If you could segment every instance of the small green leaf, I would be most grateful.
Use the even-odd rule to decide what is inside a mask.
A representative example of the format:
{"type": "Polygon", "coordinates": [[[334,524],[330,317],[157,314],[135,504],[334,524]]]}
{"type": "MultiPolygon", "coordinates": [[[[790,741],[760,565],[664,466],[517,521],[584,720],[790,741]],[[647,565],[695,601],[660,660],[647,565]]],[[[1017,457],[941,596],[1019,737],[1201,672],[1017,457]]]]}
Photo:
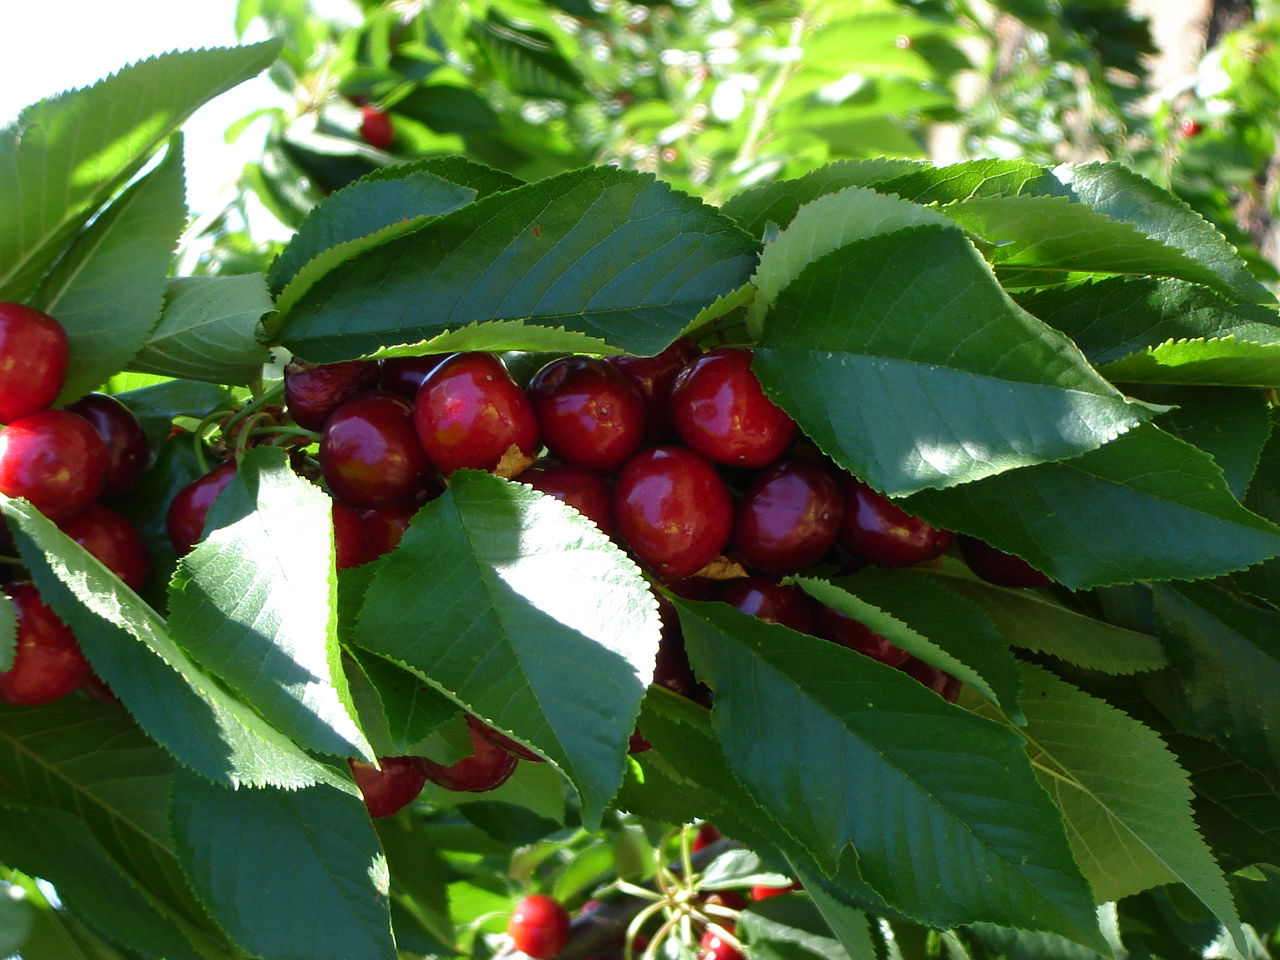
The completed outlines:
{"type": "Polygon", "coordinates": [[[497,9],[491,8],[485,20],[477,18],[472,22],[472,37],[489,61],[490,67],[505,88],[515,94],[538,99],[550,98],[574,102],[585,99],[584,80],[577,70],[556,48],[547,35],[539,31],[519,28],[500,14],[497,9]]]}
{"type": "Polygon", "coordinates": [[[1100,371],[1116,382],[1224,386],[1280,387],[1280,343],[1259,343],[1229,338],[1216,339],[1172,340],[1145,349],[1105,365],[1100,371]]]}
{"type": "Polygon", "coordinates": [[[600,339],[575,331],[533,325],[519,320],[473,323],[457,329],[444,332],[418,343],[386,348],[374,352],[370,356],[378,358],[476,351],[489,352],[518,351],[561,354],[566,353],[609,355],[622,352],[600,339]]]}
{"type": "Polygon", "coordinates": [[[460,155],[446,155],[422,158],[410,162],[381,168],[367,175],[365,180],[397,179],[419,173],[428,173],[458,185],[475,191],[477,200],[495,193],[503,192],[523,185],[523,181],[505,172],[460,155]]]}
{"type": "MultiPolygon", "coordinates": [[[[749,944],[751,960],[854,960],[827,926],[814,902],[805,897],[778,897],[754,904],[742,913],[737,933],[749,944]]],[[[863,954],[856,960],[870,960],[870,955],[863,954]]]]}
{"type": "Polygon", "coordinates": [[[139,421],[151,450],[155,450],[169,437],[174,419],[182,415],[201,418],[221,405],[229,403],[230,391],[220,385],[186,380],[167,380],[162,382],[116,394],[116,398],[126,406],[139,421]]]}
{"type": "Polygon", "coordinates": [[[1031,195],[1066,196],[1070,191],[1044,167],[1024,160],[981,159],[961,162],[940,167],[926,166],[878,185],[881,190],[893,193],[920,204],[967,200],[974,198],[1031,195]]]}

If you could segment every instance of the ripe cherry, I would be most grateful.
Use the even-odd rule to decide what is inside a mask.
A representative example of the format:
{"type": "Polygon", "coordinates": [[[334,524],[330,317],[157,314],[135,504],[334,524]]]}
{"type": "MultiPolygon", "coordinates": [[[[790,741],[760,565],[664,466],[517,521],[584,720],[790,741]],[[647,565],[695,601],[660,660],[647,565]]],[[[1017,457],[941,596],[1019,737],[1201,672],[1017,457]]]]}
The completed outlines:
{"type": "Polygon", "coordinates": [[[518,759],[522,759],[534,762],[545,762],[544,758],[529,748],[468,713],[466,719],[470,729],[482,737],[518,759]]]}
{"type": "Polygon", "coordinates": [[[977,576],[991,583],[1007,587],[1022,588],[1045,586],[1052,582],[1048,576],[1032,567],[1028,563],[1017,556],[999,551],[985,542],[962,534],[959,539],[960,550],[966,563],[977,576]]]}
{"type": "Polygon", "coordinates": [[[364,527],[369,559],[374,559],[389,552],[399,544],[412,519],[422,505],[416,501],[402,501],[396,503],[360,509],[358,512],[364,527]]]}
{"type": "Polygon", "coordinates": [[[388,150],[394,142],[395,136],[390,116],[384,111],[376,107],[366,105],[361,108],[362,119],[359,129],[360,136],[367,144],[381,150],[388,150]]]}
{"type": "Polygon", "coordinates": [[[936,529],[924,521],[907,513],[863,482],[847,476],[842,480],[845,502],[844,518],[840,530],[840,542],[851,552],[873,563],[884,566],[904,566],[935,558],[945,552],[952,540],[952,532],[936,529]]]}
{"type": "Polygon", "coordinates": [[[536,960],[551,960],[563,949],[568,937],[570,919],[564,907],[551,897],[541,894],[533,894],[522,899],[517,905],[510,919],[507,930],[515,949],[536,960]]]}
{"type": "Polygon", "coordinates": [[[371,389],[379,374],[379,367],[376,361],[359,360],[317,365],[294,358],[284,368],[284,392],[287,411],[297,425],[310,430],[322,430],[330,416],[344,403],[363,391],[371,389]]]}
{"type": "Polygon", "coordinates": [[[705,700],[709,692],[706,687],[697,680],[690,663],[684,644],[682,629],[675,606],[661,594],[656,594],[661,625],[661,630],[652,683],[665,687],[686,698],[700,703],[705,700]]]}
{"type": "Polygon", "coordinates": [[[32,308],[12,302],[0,302],[0,423],[8,423],[47,408],[55,401],[65,382],[69,356],[69,345],[65,330],[53,317],[32,308]]]}
{"type": "Polygon", "coordinates": [[[600,359],[583,356],[567,356],[552,361],[540,369],[531,380],[527,391],[534,410],[540,437],[554,456],[571,465],[606,472],[613,471],[638,449],[644,432],[644,403],[632,382],[615,367],[600,359]]]}
{"type": "Polygon", "coordinates": [[[428,374],[448,358],[451,354],[435,354],[422,356],[386,358],[382,360],[379,384],[379,389],[399,394],[411,401],[415,399],[417,391],[428,374]]]}
{"type": "Polygon", "coordinates": [[[645,411],[645,437],[651,441],[660,442],[669,438],[674,433],[669,410],[671,388],[681,369],[699,354],[697,346],[686,338],[679,338],[657,355],[648,357],[610,356],[605,359],[629,378],[643,399],[645,411]]]}
{"type": "Polygon", "coordinates": [[[64,409],[86,418],[99,434],[107,450],[108,464],[101,495],[108,498],[120,495],[132,488],[147,465],[149,457],[148,443],[138,419],[126,405],[113,396],[91,392],[64,409]]]}
{"type": "Polygon", "coordinates": [[[75,690],[91,676],[91,671],[72,632],[43,602],[35,586],[26,580],[6,583],[3,588],[13,602],[16,614],[16,648],[13,662],[9,670],[0,672],[0,700],[17,705],[37,705],[52,702],[75,690]]]}
{"type": "Polygon", "coordinates": [[[1184,138],[1191,138],[1197,136],[1202,130],[1201,124],[1197,121],[1191,118],[1184,118],[1180,125],[1180,132],[1184,138]]]}
{"type": "Polygon", "coordinates": [[[789,885],[780,887],[759,885],[753,886],[750,893],[752,901],[758,901],[786,894],[798,890],[802,889],[802,885],[797,881],[789,885]]]}
{"type": "Polygon", "coordinates": [[[745,910],[748,904],[746,897],[736,890],[721,890],[708,895],[705,900],[706,904],[724,907],[733,910],[745,910]]]}
{"type": "Polygon", "coordinates": [[[357,566],[373,559],[364,522],[359,514],[352,508],[343,502],[334,500],[331,504],[336,569],[341,570],[357,566]]]}
{"type": "Polygon", "coordinates": [[[695,853],[722,838],[721,834],[714,826],[708,823],[701,824],[691,845],[691,852],[695,853]]]}
{"type": "Polygon", "coordinates": [[[766,572],[792,573],[816,563],[834,544],[844,512],[844,501],[835,475],[822,465],[809,459],[793,457],[776,463],[757,476],[747,489],[736,510],[732,548],[747,566],[766,572]]]}
{"type": "Polygon", "coordinates": [[[818,612],[817,635],[893,667],[901,667],[912,658],[910,654],[854,618],[823,604],[818,612]]]}
{"type": "Polygon", "coordinates": [[[0,492],[11,497],[24,497],[56,523],[69,518],[87,507],[101,492],[108,462],[108,454],[100,436],[89,422],[76,414],[61,410],[45,410],[14,420],[0,432],[0,492]]]}
{"type": "MultiPolygon", "coordinates": [[[[723,938],[714,928],[709,928],[704,932],[700,942],[700,950],[698,954],[698,960],[742,960],[742,955],[728,940],[723,938]]],[[[734,925],[727,921],[720,921],[719,925],[730,933],[734,933],[734,925]]]]}
{"type": "Polygon", "coordinates": [[[227,460],[180,491],[170,504],[166,520],[169,539],[178,556],[185,556],[202,538],[209,511],[218,496],[233,479],[236,469],[235,460],[227,460]]]}
{"type": "Polygon", "coordinates": [[[150,559],[146,544],[137,528],[127,518],[99,503],[93,503],[83,511],[60,524],[62,530],[114,573],[130,588],[137,591],[145,584],[150,572],[150,559]]]}
{"type": "Polygon", "coordinates": [[[766,397],[750,367],[752,353],[743,349],[725,347],[713,350],[696,358],[684,367],[673,384],[670,402],[672,420],[683,441],[713,461],[735,466],[758,467],[766,465],[781,456],[793,439],[797,428],[789,416],[766,397]]]}
{"type": "Polygon", "coordinates": [[[740,611],[749,614],[767,622],[780,624],[799,632],[810,633],[814,631],[814,601],[801,589],[792,585],[785,585],[769,577],[756,576],[741,580],[732,581],[719,592],[718,599],[729,604],[740,611]]]}
{"type": "Polygon", "coordinates": [[[371,391],[357,395],[338,408],[325,424],[320,445],[319,460],[324,478],[334,496],[354,507],[376,506],[410,499],[427,488],[431,478],[431,463],[419,444],[412,422],[410,405],[400,396],[380,391],[371,391]]]}
{"type": "Polygon", "coordinates": [[[443,765],[426,758],[421,758],[428,780],[451,791],[484,792],[495,789],[509,778],[517,766],[517,758],[483,736],[472,727],[469,730],[473,753],[450,765],[443,765]]]}
{"type": "Polygon", "coordinates": [[[900,666],[901,670],[950,702],[954,702],[958,697],[962,684],[959,679],[937,667],[912,656],[900,666]]]}
{"type": "Polygon", "coordinates": [[[441,472],[447,474],[461,468],[493,470],[512,445],[527,455],[533,455],[537,444],[537,427],[533,411],[528,399],[497,358],[490,354],[473,352],[452,355],[426,377],[415,398],[413,418],[421,444],[441,472]]]}
{"type": "Polygon", "coordinates": [[[616,485],[614,505],[617,529],[639,559],[664,578],[676,579],[693,575],[723,551],[732,530],[732,499],[713,466],[694,451],[669,445],[644,451],[631,458],[622,469],[616,485]]]}
{"type": "Polygon", "coordinates": [[[540,461],[522,472],[516,479],[573,507],[593,522],[606,534],[612,533],[614,527],[613,494],[603,476],[591,470],[563,464],[540,461]]]}
{"type": "Polygon", "coordinates": [[[421,793],[427,778],[419,757],[400,756],[402,757],[379,758],[377,767],[359,759],[349,758],[348,762],[370,816],[376,818],[390,816],[409,804],[421,793]]]}

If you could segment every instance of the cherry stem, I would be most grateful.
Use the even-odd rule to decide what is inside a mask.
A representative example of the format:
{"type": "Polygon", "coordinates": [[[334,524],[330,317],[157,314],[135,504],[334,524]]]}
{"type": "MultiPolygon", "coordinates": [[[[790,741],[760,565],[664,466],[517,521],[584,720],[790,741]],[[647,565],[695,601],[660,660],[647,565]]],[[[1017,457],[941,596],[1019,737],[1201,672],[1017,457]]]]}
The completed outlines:
{"type": "Polygon", "coordinates": [[[248,416],[255,414],[261,407],[283,394],[285,381],[281,380],[247,403],[243,407],[224,422],[223,427],[224,432],[228,431],[237,423],[248,416]]]}
{"type": "Polygon", "coordinates": [[[310,443],[318,443],[321,438],[321,433],[296,426],[276,425],[255,428],[246,432],[250,437],[271,436],[277,438],[272,440],[273,445],[282,440],[305,439],[310,443]]]}
{"type": "Polygon", "coordinates": [[[3,563],[18,566],[25,566],[24,562],[19,558],[2,555],[0,555],[0,563],[3,563]]]}

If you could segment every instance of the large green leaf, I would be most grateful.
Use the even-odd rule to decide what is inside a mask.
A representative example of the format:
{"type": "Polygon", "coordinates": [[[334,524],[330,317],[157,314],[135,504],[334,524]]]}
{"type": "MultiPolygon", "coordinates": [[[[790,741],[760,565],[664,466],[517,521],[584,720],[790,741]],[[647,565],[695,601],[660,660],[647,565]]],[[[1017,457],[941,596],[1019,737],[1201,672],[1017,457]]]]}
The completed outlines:
{"type": "Polygon", "coordinates": [[[626,744],[653,668],[659,632],[655,600],[633,563],[594,525],[558,501],[524,486],[472,470],[453,473],[447,493],[425,506],[369,586],[357,626],[358,643],[410,667],[472,712],[531,746],[565,772],[580,794],[584,820],[595,823],[620,784],[626,744]]]}
{"type": "Polygon", "coordinates": [[[1101,371],[1116,382],[1224,386],[1280,387],[1280,343],[1258,343],[1229,337],[1217,339],[1170,340],[1107,364],[1101,371]]]}
{"type": "Polygon", "coordinates": [[[1043,166],[1024,160],[979,159],[939,167],[927,166],[877,184],[879,189],[897,194],[916,203],[940,203],[986,197],[1032,195],[1067,196],[1070,191],[1043,166]]]}
{"type": "Polygon", "coordinates": [[[1233,495],[1243,500],[1258,467],[1264,447],[1271,433],[1271,409],[1264,391],[1244,388],[1154,387],[1143,391],[1144,398],[1174,407],[1156,421],[1162,430],[1209,453],[1221,469],[1233,495]]]}
{"type": "MultiPolygon", "coordinates": [[[[808,898],[794,897],[776,897],[754,905],[742,913],[737,932],[750,946],[752,960],[855,960],[835,937],[827,926],[813,901],[808,898]]],[[[856,960],[873,960],[874,949],[867,949],[856,960]]],[[[867,935],[865,947],[870,948],[872,943],[867,935]]]]}
{"type": "Polygon", "coordinates": [[[340,757],[357,756],[373,761],[374,753],[359,728],[341,664],[337,637],[333,534],[330,519],[332,499],[292,471],[284,450],[266,446],[251,449],[208,514],[208,536],[183,559],[170,587],[170,631],[176,642],[201,666],[223,679],[266,719],[305,749],[340,757]]]}
{"type": "Polygon", "coordinates": [[[240,946],[263,960],[393,960],[397,955],[391,933],[387,900],[389,881],[386,864],[364,804],[357,798],[323,785],[298,790],[256,789],[229,790],[183,770],[175,775],[172,796],[172,820],[176,846],[188,879],[215,918],[240,946]]]}
{"type": "Polygon", "coordinates": [[[364,180],[396,179],[418,173],[428,173],[475,192],[477,199],[521,186],[524,182],[506,172],[460,155],[445,155],[418,159],[410,162],[381,168],[367,175],[364,180]]]}
{"type": "Polygon", "coordinates": [[[755,261],[755,242],[715,210],[645,175],[607,168],[593,168],[560,175],[482,199],[336,268],[314,285],[288,313],[278,336],[289,349],[318,362],[350,358],[392,345],[416,342],[477,320],[516,319],[583,332],[635,354],[650,355],[664,348],[703,307],[746,281],[755,261]]]}
{"type": "Polygon", "coordinates": [[[344,663],[353,701],[359,713],[361,727],[379,756],[400,756],[413,753],[416,747],[438,727],[457,713],[457,706],[417,676],[384,659],[353,647],[344,663]]]}
{"type": "Polygon", "coordinates": [[[950,705],[901,672],[824,641],[751,618],[723,604],[677,601],[691,661],[717,693],[712,718],[729,764],[757,801],[832,873],[847,847],[855,852],[860,873],[890,904],[935,926],[983,920],[1061,933],[1088,945],[1105,945],[1098,931],[1089,889],[1073,862],[1059,815],[1036,782],[1016,733],[950,705]]]}
{"type": "Polygon", "coordinates": [[[1089,367],[1075,345],[1016,306],[1002,290],[973,246],[955,228],[917,227],[854,242],[812,262],[780,294],[770,310],[754,368],[766,390],[829,456],[877,489],[892,496],[972,481],[1026,465],[1071,457],[1100,446],[1154,414],[1151,408],[1123,396],[1089,367]]]}
{"type": "Polygon", "coordinates": [[[0,181],[7,185],[0,195],[0,300],[25,300],[73,236],[119,188],[140,170],[147,158],[167,140],[199,105],[266,68],[277,55],[278,40],[240,48],[220,48],[168,54],[131,65],[91,87],[71,91],[28,107],[14,123],[0,132],[0,181]]]}

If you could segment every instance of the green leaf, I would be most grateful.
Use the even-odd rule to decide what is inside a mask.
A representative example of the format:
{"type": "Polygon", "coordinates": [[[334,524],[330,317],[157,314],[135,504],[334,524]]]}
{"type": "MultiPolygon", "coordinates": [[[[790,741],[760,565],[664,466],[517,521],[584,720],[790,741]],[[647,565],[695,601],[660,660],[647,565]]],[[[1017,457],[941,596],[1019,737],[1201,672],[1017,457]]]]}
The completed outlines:
{"type": "Polygon", "coordinates": [[[1246,386],[1270,388],[1280,386],[1280,343],[1258,343],[1230,338],[1217,339],[1170,340],[1104,365],[1102,372],[1112,380],[1120,382],[1220,386],[1246,386]]]}
{"type": "Polygon", "coordinates": [[[366,733],[378,756],[400,756],[414,753],[412,749],[458,712],[456,705],[415,675],[382,658],[354,648],[346,662],[352,700],[358,710],[361,728],[366,733]]]}
{"type": "Polygon", "coordinates": [[[1202,579],[1241,569],[1280,553],[1280,528],[1244,508],[1228,489],[1221,470],[1208,454],[1147,424],[1109,444],[1072,460],[1035,466],[944,491],[928,491],[909,498],[903,506],[936,526],[970,534],[1018,556],[1070,589],[1078,589],[1147,580],[1202,579]]]}
{"type": "Polygon", "coordinates": [[[429,173],[462,187],[474,190],[478,199],[521,186],[524,182],[504,171],[499,170],[463,156],[452,155],[421,158],[407,163],[380,168],[365,177],[365,180],[395,179],[418,173],[429,173]]]}
{"type": "Polygon", "coordinates": [[[175,840],[188,880],[221,925],[244,950],[268,960],[396,960],[387,902],[389,880],[386,864],[365,808],[360,799],[322,785],[298,790],[258,789],[228,790],[182,770],[175,777],[172,794],[172,818],[175,840]]]}
{"type": "Polygon", "coordinates": [[[59,398],[64,402],[75,400],[126,366],[145,342],[160,314],[170,261],[187,216],[184,198],[181,138],[175,136],[162,163],[118,197],[73,243],[43,282],[30,304],[56,317],[68,334],[71,358],[67,379],[59,398]]]}
{"type": "Polygon", "coordinates": [[[0,603],[0,671],[6,671],[12,667],[16,649],[16,635],[17,619],[16,610],[11,599],[5,594],[3,599],[0,603]]]}
{"type": "Polygon", "coordinates": [[[565,772],[579,793],[585,823],[595,823],[621,783],[625,750],[656,656],[659,626],[654,598],[634,565],[595,525],[558,501],[523,486],[474,470],[453,473],[447,493],[424,507],[369,586],[357,626],[357,641],[368,649],[409,666],[471,712],[532,747],[565,772]]]}
{"type": "Polygon", "coordinates": [[[805,888],[830,928],[852,960],[875,960],[878,956],[869,928],[869,918],[863,911],[852,908],[832,896],[821,884],[805,882],[805,888]]]}
{"type": "Polygon", "coordinates": [[[760,804],[832,873],[850,847],[865,881],[894,906],[927,923],[945,927],[982,920],[1056,932],[1104,949],[1087,886],[1072,860],[1058,814],[1036,782],[1015,733],[944,702],[903,673],[827,642],[746,616],[725,605],[677,600],[691,661],[716,692],[712,720],[730,766],[760,804]]]}
{"type": "Polygon", "coordinates": [[[717,211],[645,175],[608,168],[594,168],[567,173],[480,200],[334,269],[307,292],[286,317],[279,337],[288,348],[319,363],[373,352],[381,347],[418,341],[476,321],[515,319],[582,332],[640,356],[655,354],[667,345],[703,307],[747,280],[755,259],[755,242],[717,211]]]}
{"type": "Polygon", "coordinates": [[[334,756],[374,759],[374,752],[358,726],[341,663],[337,637],[333,534],[330,520],[331,498],[292,471],[284,450],[266,445],[250,450],[209,512],[207,538],[182,560],[170,588],[170,633],[195,661],[225,681],[269,722],[305,749],[334,756]]]}
{"type": "Polygon", "coordinates": [[[182,277],[169,280],[164,311],[150,338],[129,366],[133,370],[219,384],[248,384],[258,377],[270,354],[259,340],[261,318],[273,309],[263,276],[259,273],[233,276],[182,277]]]}
{"type": "Polygon", "coordinates": [[[477,351],[484,352],[520,351],[561,354],[568,353],[603,355],[616,354],[622,352],[599,339],[579,332],[533,325],[518,320],[475,323],[441,333],[419,343],[385,348],[374,352],[371,356],[380,358],[477,351]]]}
{"type": "Polygon", "coordinates": [[[200,418],[230,400],[230,392],[219,385],[183,380],[169,380],[114,395],[138,418],[151,449],[155,450],[168,438],[175,418],[182,415],[200,418]]]}
{"type": "Polygon", "coordinates": [[[10,895],[12,889],[6,884],[0,886],[0,892],[6,894],[0,898],[0,951],[7,956],[16,955],[30,934],[35,916],[35,911],[27,900],[10,895]]]}
{"type": "MultiPolygon", "coordinates": [[[[751,960],[852,960],[850,955],[832,934],[815,904],[806,897],[776,897],[754,904],[742,913],[737,932],[749,946],[751,960]]],[[[870,960],[871,952],[861,955],[860,960],[870,960]]]]}
{"type": "Polygon", "coordinates": [[[927,165],[878,185],[880,190],[893,193],[920,204],[967,200],[972,198],[1031,195],[1066,196],[1070,192],[1046,167],[1024,160],[981,159],[937,167],[927,165]]]}
{"type": "Polygon", "coordinates": [[[550,98],[576,102],[587,98],[582,76],[559,52],[546,34],[539,31],[519,29],[494,9],[490,9],[485,20],[475,19],[472,24],[472,34],[476,43],[486,56],[493,72],[504,87],[514,94],[537,99],[550,98]]]}
{"type": "Polygon", "coordinates": [[[0,131],[0,180],[7,185],[0,198],[0,299],[25,301],[74,235],[180,126],[198,106],[261,71],[273,61],[281,45],[273,40],[245,47],[211,49],[168,54],[136,63],[91,87],[71,91],[28,107],[12,125],[0,131]]]}
{"type": "Polygon", "coordinates": [[[1242,500],[1258,467],[1263,449],[1271,432],[1271,409],[1263,391],[1244,388],[1176,388],[1155,388],[1143,392],[1144,398],[1175,408],[1158,418],[1157,425],[1164,431],[1209,453],[1222,470],[1232,494],[1242,500]]]}
{"type": "Polygon", "coordinates": [[[984,261],[956,229],[923,226],[852,243],[813,262],[778,297],[768,315],[763,341],[752,365],[766,390],[827,454],[875,488],[892,496],[973,481],[1022,466],[1071,457],[1097,447],[1153,415],[1149,407],[1124,397],[1089,367],[1075,345],[1018,308],[999,287],[984,261]]]}

